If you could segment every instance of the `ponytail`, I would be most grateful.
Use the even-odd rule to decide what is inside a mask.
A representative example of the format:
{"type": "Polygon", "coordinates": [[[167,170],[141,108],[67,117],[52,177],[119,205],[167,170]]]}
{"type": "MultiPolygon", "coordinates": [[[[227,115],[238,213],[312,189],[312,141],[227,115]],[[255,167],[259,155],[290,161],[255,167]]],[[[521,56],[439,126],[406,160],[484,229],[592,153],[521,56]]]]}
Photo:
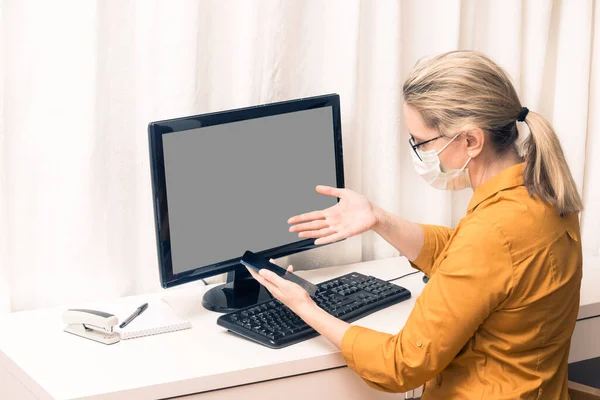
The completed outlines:
{"type": "Polygon", "coordinates": [[[541,115],[530,111],[525,120],[531,132],[530,137],[524,142],[525,158],[524,183],[530,195],[552,205],[556,208],[559,215],[563,216],[581,212],[583,208],[583,204],[567,163],[559,140],[551,125],[541,115]]]}

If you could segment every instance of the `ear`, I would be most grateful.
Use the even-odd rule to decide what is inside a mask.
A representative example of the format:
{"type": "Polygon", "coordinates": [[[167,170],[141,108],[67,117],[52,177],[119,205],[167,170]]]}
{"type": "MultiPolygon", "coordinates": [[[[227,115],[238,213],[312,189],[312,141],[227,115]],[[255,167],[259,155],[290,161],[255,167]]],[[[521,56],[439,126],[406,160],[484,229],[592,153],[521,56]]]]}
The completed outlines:
{"type": "Polygon", "coordinates": [[[467,149],[467,153],[469,157],[474,158],[478,156],[481,152],[483,148],[485,139],[485,134],[481,128],[473,128],[466,132],[467,149]]]}

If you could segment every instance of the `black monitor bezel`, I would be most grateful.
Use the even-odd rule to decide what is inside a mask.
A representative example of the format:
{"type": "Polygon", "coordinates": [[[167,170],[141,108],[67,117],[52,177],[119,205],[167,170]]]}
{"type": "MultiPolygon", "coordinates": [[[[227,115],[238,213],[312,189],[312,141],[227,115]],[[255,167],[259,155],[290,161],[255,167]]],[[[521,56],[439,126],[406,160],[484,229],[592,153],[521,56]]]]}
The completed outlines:
{"type": "MultiPolygon", "coordinates": [[[[336,174],[336,184],[338,188],[344,188],[343,155],[339,94],[333,94],[323,95],[210,113],[153,122],[149,123],[148,130],[152,191],[160,280],[162,288],[166,288],[232,271],[239,267],[241,256],[210,265],[200,267],[180,273],[173,274],[170,239],[168,205],[167,200],[162,135],[166,134],[220,124],[324,107],[332,106],[332,112],[336,174]]],[[[314,239],[304,239],[295,242],[261,251],[256,253],[268,258],[277,258],[321,246],[314,245],[314,239]]]]}

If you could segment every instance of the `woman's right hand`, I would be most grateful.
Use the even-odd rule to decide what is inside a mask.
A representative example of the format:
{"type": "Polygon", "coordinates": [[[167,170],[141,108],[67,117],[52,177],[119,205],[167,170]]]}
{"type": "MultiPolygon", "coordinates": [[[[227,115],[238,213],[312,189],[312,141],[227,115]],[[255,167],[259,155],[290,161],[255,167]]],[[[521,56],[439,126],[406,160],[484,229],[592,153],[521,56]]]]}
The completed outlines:
{"type": "Polygon", "coordinates": [[[366,197],[349,189],[318,185],[315,190],[320,194],[340,198],[339,202],[333,206],[323,210],[314,211],[292,217],[288,220],[288,224],[297,224],[290,227],[289,232],[298,232],[299,238],[316,238],[315,245],[326,244],[354,236],[373,229],[377,222],[374,207],[366,197]]]}

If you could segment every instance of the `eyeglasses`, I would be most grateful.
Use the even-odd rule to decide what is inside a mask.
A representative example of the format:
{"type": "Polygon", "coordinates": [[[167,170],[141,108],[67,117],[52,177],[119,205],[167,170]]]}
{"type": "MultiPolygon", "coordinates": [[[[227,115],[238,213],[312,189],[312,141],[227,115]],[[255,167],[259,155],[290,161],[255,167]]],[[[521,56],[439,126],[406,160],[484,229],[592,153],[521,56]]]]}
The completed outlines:
{"type": "Polygon", "coordinates": [[[409,143],[415,153],[419,159],[419,160],[423,161],[418,151],[417,152],[417,148],[423,145],[443,137],[445,136],[441,135],[433,138],[419,143],[415,143],[415,138],[411,135],[409,139],[409,143]]]}

